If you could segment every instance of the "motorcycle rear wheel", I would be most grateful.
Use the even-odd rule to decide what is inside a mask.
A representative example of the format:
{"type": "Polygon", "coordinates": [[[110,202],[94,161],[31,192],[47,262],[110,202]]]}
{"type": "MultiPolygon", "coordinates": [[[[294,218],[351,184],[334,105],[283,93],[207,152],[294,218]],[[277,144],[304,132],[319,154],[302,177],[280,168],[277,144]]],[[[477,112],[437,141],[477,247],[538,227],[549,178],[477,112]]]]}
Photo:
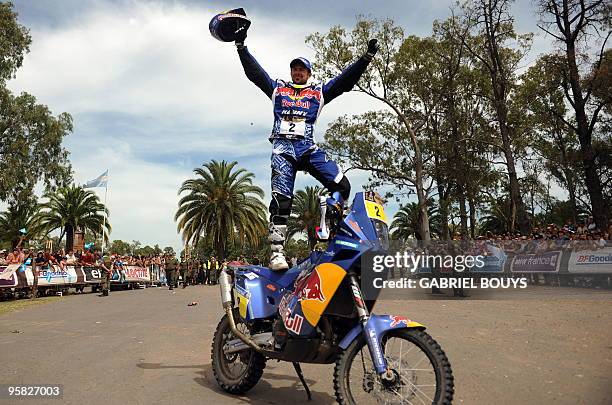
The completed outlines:
{"type": "Polygon", "coordinates": [[[338,403],[344,405],[358,405],[375,403],[394,404],[418,404],[451,405],[454,392],[454,382],[450,364],[444,352],[436,341],[424,331],[413,329],[400,329],[389,332],[384,338],[382,344],[384,353],[390,368],[396,376],[396,383],[385,386],[378,377],[372,362],[365,338],[360,335],[337,359],[334,374],[334,388],[338,403]],[[395,353],[399,342],[399,356],[395,353]],[[411,360],[408,355],[416,359],[411,360]]]}
{"type": "MultiPolygon", "coordinates": [[[[227,354],[223,353],[223,347],[227,342],[237,338],[231,331],[227,315],[224,315],[218,325],[214,335],[211,353],[212,367],[215,379],[221,388],[225,391],[232,394],[243,394],[255,386],[261,377],[266,364],[266,358],[262,355],[252,349],[248,349],[237,353],[227,354]]],[[[248,334],[248,330],[245,324],[240,322],[238,315],[234,317],[237,323],[237,328],[248,334]]]]}

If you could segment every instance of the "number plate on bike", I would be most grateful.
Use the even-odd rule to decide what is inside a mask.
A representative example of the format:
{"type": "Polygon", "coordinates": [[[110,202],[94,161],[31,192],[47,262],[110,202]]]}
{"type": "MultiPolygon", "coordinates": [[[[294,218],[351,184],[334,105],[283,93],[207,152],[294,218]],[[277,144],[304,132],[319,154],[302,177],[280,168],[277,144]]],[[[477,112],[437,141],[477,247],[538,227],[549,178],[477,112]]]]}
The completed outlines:
{"type": "Polygon", "coordinates": [[[387,223],[387,218],[382,205],[371,201],[366,200],[365,203],[367,213],[370,218],[377,219],[387,223]]]}

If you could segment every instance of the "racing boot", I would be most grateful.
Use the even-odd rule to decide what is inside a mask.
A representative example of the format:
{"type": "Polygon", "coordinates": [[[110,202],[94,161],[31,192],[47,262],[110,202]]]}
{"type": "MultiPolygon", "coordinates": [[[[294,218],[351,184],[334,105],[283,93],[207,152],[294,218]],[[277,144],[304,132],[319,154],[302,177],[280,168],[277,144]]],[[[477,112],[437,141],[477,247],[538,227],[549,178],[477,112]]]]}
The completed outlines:
{"type": "Polygon", "coordinates": [[[330,214],[333,216],[343,216],[344,212],[344,201],[342,197],[339,192],[334,192],[331,196],[327,198],[326,202],[329,207],[330,205],[330,214]]]}
{"type": "Polygon", "coordinates": [[[270,270],[279,271],[285,270],[289,267],[284,254],[284,246],[287,227],[286,225],[276,225],[270,222],[269,229],[269,236],[268,238],[271,244],[272,253],[269,265],[270,270]]]}

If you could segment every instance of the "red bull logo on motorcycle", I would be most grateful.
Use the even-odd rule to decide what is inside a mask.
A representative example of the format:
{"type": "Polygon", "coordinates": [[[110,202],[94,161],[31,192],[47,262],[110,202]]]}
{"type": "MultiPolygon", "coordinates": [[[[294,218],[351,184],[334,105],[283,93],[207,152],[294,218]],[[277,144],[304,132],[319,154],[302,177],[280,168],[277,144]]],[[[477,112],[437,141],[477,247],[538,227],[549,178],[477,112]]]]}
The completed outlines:
{"type": "Polygon", "coordinates": [[[403,323],[405,327],[409,327],[408,326],[411,321],[411,320],[405,317],[400,316],[390,315],[389,317],[391,321],[390,327],[395,327],[403,323]]]}
{"type": "Polygon", "coordinates": [[[323,293],[322,284],[321,278],[316,268],[312,273],[303,280],[300,283],[296,289],[298,291],[298,298],[300,301],[307,300],[316,300],[324,302],[326,299],[323,293]]]}
{"type": "Polygon", "coordinates": [[[283,317],[283,321],[286,329],[298,335],[300,334],[302,327],[304,318],[298,314],[291,315],[290,311],[286,311],[286,316],[283,317]]]}

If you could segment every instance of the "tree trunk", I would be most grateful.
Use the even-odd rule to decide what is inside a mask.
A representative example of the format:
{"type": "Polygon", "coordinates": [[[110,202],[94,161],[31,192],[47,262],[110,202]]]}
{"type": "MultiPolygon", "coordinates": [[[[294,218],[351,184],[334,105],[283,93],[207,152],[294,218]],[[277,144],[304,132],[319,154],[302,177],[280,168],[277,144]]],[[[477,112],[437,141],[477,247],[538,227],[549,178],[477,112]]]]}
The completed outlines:
{"type": "MultiPolygon", "coordinates": [[[[496,94],[496,99],[495,104],[500,133],[502,140],[502,147],[506,163],[508,174],[510,193],[513,209],[513,214],[516,213],[516,220],[519,229],[522,234],[527,234],[530,230],[530,224],[521,195],[520,186],[518,180],[512,147],[511,143],[510,130],[507,123],[507,109],[504,103],[505,95],[502,100],[496,94]]],[[[511,232],[514,232],[515,221],[513,217],[511,232]]]]}
{"type": "Polygon", "coordinates": [[[466,206],[466,200],[464,190],[461,188],[459,188],[458,203],[459,203],[460,225],[460,232],[463,236],[467,236],[468,232],[468,218],[466,206]]]}
{"type": "MultiPolygon", "coordinates": [[[[580,144],[580,151],[585,182],[591,203],[591,210],[596,224],[599,229],[604,230],[607,225],[607,215],[605,203],[603,196],[602,187],[595,164],[595,155],[591,141],[592,129],[589,124],[585,109],[586,100],[582,92],[582,86],[580,82],[580,75],[576,61],[576,42],[578,38],[578,32],[573,32],[572,25],[577,18],[570,19],[568,4],[564,2],[563,9],[554,14],[560,29],[565,39],[565,55],[567,59],[570,86],[572,93],[572,104],[576,117],[576,130],[580,144]]],[[[579,22],[585,17],[586,11],[583,4],[579,22]]]]}
{"type": "Polygon", "coordinates": [[[567,147],[562,135],[563,134],[559,134],[556,140],[556,143],[560,151],[560,163],[562,168],[561,171],[564,177],[566,186],[569,194],[569,199],[571,207],[572,213],[572,219],[574,224],[577,224],[577,218],[578,216],[576,198],[576,186],[573,180],[573,172],[569,169],[567,153],[567,147]]]}
{"type": "MultiPolygon", "coordinates": [[[[442,177],[439,159],[435,154],[434,159],[435,178],[438,195],[439,213],[441,218],[440,231],[440,240],[448,240],[450,234],[448,225],[449,215],[449,208],[448,210],[449,202],[448,193],[445,189],[444,182],[442,177]]],[[[447,183],[446,189],[451,188],[447,183]]]]}
{"type": "Polygon", "coordinates": [[[448,199],[444,195],[444,187],[439,185],[438,184],[439,198],[439,212],[441,220],[440,229],[441,234],[440,237],[441,240],[450,240],[450,233],[448,225],[449,215],[449,211],[448,207],[449,203],[448,199]]]}
{"type": "Polygon", "coordinates": [[[67,224],[64,229],[65,229],[66,239],[66,251],[70,251],[73,250],[74,244],[74,228],[71,224],[67,224]]]}
{"type": "Polygon", "coordinates": [[[476,210],[475,203],[473,199],[474,198],[468,197],[470,225],[469,224],[470,232],[470,238],[473,239],[477,236],[475,234],[476,218],[476,210]]]}
{"type": "Polygon", "coordinates": [[[424,242],[429,242],[431,239],[429,224],[429,218],[427,210],[427,197],[423,185],[423,160],[421,151],[416,134],[405,115],[394,105],[387,100],[385,100],[390,107],[396,112],[410,135],[411,142],[414,149],[415,173],[415,185],[418,202],[419,212],[420,213],[419,220],[420,233],[424,242]]]}
{"type": "MultiPolygon", "coordinates": [[[[482,15],[485,21],[486,41],[485,45],[488,59],[488,65],[493,94],[493,103],[499,128],[499,132],[502,142],[502,148],[508,173],[511,201],[516,214],[519,229],[522,234],[529,233],[530,225],[522,198],[516,170],[515,160],[512,148],[512,138],[508,121],[508,88],[510,80],[500,54],[498,39],[498,31],[501,27],[501,19],[504,7],[507,6],[507,2],[498,3],[489,1],[489,3],[482,3],[482,15]]],[[[511,226],[514,228],[514,217],[511,226]]]]}
{"type": "Polygon", "coordinates": [[[573,107],[576,115],[577,133],[579,139],[581,156],[586,187],[590,198],[592,213],[595,223],[600,230],[606,229],[607,225],[607,214],[602,191],[602,186],[597,171],[595,163],[595,155],[592,145],[592,131],[589,124],[585,110],[585,101],[582,93],[582,89],[576,61],[576,52],[574,42],[569,40],[566,44],[566,53],[569,70],[569,80],[573,97],[573,107]]]}

